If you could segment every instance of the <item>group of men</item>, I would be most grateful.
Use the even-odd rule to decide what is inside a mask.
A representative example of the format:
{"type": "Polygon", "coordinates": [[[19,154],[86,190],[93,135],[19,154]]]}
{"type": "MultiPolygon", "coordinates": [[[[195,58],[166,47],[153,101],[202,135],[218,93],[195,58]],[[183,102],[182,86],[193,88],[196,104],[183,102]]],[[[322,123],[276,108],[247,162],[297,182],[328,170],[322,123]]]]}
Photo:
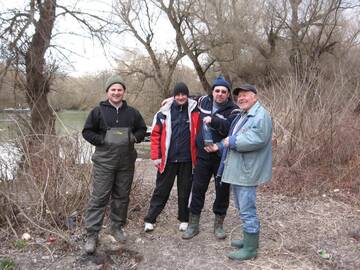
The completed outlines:
{"type": "MultiPolygon", "coordinates": [[[[176,178],[177,179],[179,231],[183,231],[182,239],[191,239],[199,233],[199,222],[210,180],[215,177],[215,200],[213,204],[214,220],[214,234],[217,239],[224,239],[226,235],[223,225],[229,204],[230,187],[233,191],[235,205],[239,210],[240,218],[243,223],[243,240],[232,240],[231,245],[237,250],[227,255],[230,259],[245,260],[256,257],[259,240],[260,223],[256,211],[256,187],[271,179],[272,155],[271,143],[272,129],[272,122],[270,114],[258,101],[257,90],[254,85],[245,84],[232,90],[236,103],[232,101],[230,83],[220,75],[213,81],[211,94],[199,97],[189,97],[189,90],[186,84],[182,82],[176,83],[173,92],[173,97],[164,101],[163,105],[154,117],[151,135],[151,157],[157,170],[156,182],[148,211],[144,219],[144,232],[153,231],[158,217],[165,206],[176,178]]],[[[111,199],[110,208],[111,233],[117,241],[124,242],[126,238],[123,228],[126,222],[130,190],[134,173],[136,154],[134,144],[142,141],[145,135],[146,127],[144,120],[137,110],[127,105],[124,96],[126,88],[122,78],[115,74],[106,81],[107,100],[102,102],[90,112],[83,130],[83,137],[96,147],[92,160],[94,164],[93,187],[85,219],[87,238],[85,249],[88,254],[95,251],[107,204],[111,199]]]]}

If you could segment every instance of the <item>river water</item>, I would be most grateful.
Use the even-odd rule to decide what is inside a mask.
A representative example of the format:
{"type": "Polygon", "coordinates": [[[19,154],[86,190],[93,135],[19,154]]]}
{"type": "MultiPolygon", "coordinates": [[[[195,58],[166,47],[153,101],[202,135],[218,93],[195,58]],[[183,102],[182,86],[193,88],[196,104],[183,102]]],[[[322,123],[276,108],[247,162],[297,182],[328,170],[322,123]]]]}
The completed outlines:
{"type": "MultiPolygon", "coordinates": [[[[0,112],[0,179],[13,179],[16,164],[21,156],[19,149],[15,146],[14,139],[22,133],[21,130],[22,122],[21,118],[26,119],[28,112],[14,113],[0,112]]],[[[84,125],[88,112],[86,111],[79,111],[69,110],[67,111],[63,111],[56,114],[56,131],[57,135],[66,136],[66,135],[78,137],[81,141],[82,149],[82,154],[80,158],[81,162],[85,162],[89,161],[91,154],[94,150],[94,147],[84,141],[81,135],[81,131],[84,125]]],[[[137,144],[136,148],[138,152],[138,158],[149,159],[150,146],[148,142],[145,143],[137,144]]]]}

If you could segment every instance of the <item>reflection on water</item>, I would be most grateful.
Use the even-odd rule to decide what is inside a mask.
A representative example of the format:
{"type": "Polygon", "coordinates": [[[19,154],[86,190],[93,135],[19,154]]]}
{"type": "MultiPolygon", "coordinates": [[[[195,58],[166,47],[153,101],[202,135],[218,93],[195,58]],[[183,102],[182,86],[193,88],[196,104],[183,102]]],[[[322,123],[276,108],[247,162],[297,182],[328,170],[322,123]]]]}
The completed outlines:
{"type": "MultiPolygon", "coordinates": [[[[82,111],[66,110],[68,111],[55,112],[56,120],[55,127],[57,135],[68,135],[82,131],[88,112],[86,111],[82,111]]],[[[30,119],[29,112],[0,112],[0,137],[3,141],[9,138],[13,138],[17,134],[21,134],[21,128],[23,125],[22,123],[26,122],[29,123],[30,119]]]]}

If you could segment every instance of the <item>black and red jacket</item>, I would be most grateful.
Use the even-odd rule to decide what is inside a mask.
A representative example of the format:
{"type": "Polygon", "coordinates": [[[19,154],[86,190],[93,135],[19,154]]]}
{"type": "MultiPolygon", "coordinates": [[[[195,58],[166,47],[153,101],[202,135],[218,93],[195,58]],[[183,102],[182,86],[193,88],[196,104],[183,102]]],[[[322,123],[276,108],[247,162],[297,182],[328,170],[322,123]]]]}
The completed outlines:
{"type": "MultiPolygon", "coordinates": [[[[165,167],[168,161],[170,145],[171,144],[172,132],[171,117],[175,113],[171,114],[171,109],[175,100],[166,104],[161,108],[159,112],[155,114],[152,126],[151,139],[151,159],[155,161],[160,161],[159,172],[162,173],[165,169],[165,167]]],[[[197,109],[197,102],[193,100],[189,99],[188,102],[187,110],[189,122],[190,137],[190,149],[192,165],[194,168],[196,161],[196,156],[197,152],[195,140],[198,133],[199,127],[199,119],[200,113],[197,109]]],[[[172,151],[176,148],[178,149],[185,146],[180,145],[182,140],[178,139],[179,144],[172,144],[172,151]]],[[[174,155],[171,161],[175,161],[174,155]]],[[[179,159],[183,158],[180,154],[179,159]]],[[[188,144],[183,144],[185,145],[189,146],[188,144]]]]}

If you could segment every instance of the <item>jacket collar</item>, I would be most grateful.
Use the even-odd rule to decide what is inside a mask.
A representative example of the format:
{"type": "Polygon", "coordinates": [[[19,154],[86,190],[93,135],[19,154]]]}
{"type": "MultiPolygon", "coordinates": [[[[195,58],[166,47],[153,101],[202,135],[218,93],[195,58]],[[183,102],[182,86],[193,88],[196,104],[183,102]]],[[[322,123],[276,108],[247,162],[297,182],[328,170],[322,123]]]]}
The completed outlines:
{"type": "Polygon", "coordinates": [[[255,116],[255,115],[257,111],[260,107],[261,106],[259,101],[257,101],[249,110],[247,114],[249,116],[255,116]]]}
{"type": "MultiPolygon", "coordinates": [[[[237,105],[229,98],[228,98],[227,102],[223,104],[219,104],[219,111],[225,110],[226,109],[231,108],[237,105]]],[[[213,97],[212,95],[208,95],[208,96],[213,104],[214,101],[213,97]]]]}
{"type": "MultiPolygon", "coordinates": [[[[100,105],[105,106],[109,106],[113,108],[116,108],[107,100],[103,101],[102,102],[101,100],[100,105]]],[[[128,107],[127,106],[127,102],[124,100],[122,100],[122,107],[121,105],[120,109],[128,107]]]]}
{"type": "MultiPolygon", "coordinates": [[[[169,102],[165,104],[165,105],[161,107],[159,111],[163,113],[169,112],[173,103],[176,101],[173,100],[169,102]]],[[[196,108],[197,102],[189,98],[188,101],[188,110],[191,111],[192,111],[196,108]]]]}

